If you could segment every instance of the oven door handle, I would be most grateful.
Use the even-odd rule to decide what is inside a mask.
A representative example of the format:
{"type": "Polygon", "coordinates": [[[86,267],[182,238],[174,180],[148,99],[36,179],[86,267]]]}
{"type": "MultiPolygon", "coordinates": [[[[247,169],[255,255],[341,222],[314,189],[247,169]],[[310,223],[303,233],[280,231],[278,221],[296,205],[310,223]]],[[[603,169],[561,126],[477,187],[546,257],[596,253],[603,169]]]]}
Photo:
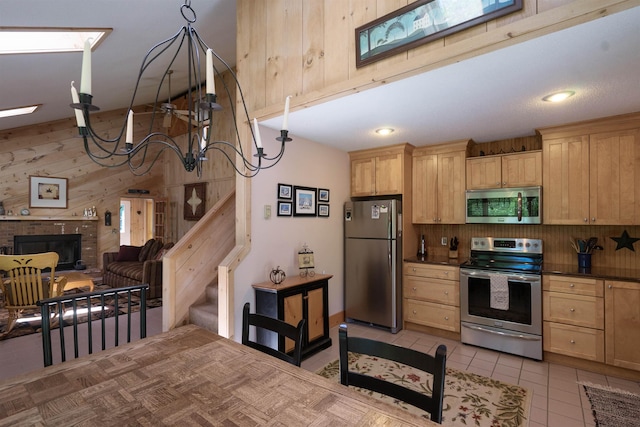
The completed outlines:
{"type": "MultiPolygon", "coordinates": [[[[495,275],[506,275],[508,280],[517,280],[531,282],[538,282],[542,279],[537,275],[512,275],[501,273],[496,272],[495,275]]],[[[463,276],[489,280],[491,279],[490,274],[485,274],[474,271],[468,272],[465,270],[461,269],[459,273],[463,276]]]]}
{"type": "Polygon", "coordinates": [[[539,341],[541,337],[536,337],[515,333],[499,331],[481,327],[481,326],[470,325],[462,323],[461,327],[466,327],[466,328],[497,335],[511,337],[520,339],[524,340],[535,341],[539,341]]]}

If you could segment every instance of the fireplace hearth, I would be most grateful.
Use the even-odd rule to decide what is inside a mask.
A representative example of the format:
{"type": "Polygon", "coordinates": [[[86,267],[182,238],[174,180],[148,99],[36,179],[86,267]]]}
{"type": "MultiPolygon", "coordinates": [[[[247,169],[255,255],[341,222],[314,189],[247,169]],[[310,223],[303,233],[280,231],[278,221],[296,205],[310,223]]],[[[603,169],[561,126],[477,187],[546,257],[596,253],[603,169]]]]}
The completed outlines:
{"type": "Polygon", "coordinates": [[[75,262],[81,259],[82,234],[57,234],[55,235],[18,235],[14,236],[14,244],[13,246],[14,254],[29,254],[47,252],[54,252],[58,253],[60,258],[58,263],[57,270],[69,270],[74,269],[75,262]]]}

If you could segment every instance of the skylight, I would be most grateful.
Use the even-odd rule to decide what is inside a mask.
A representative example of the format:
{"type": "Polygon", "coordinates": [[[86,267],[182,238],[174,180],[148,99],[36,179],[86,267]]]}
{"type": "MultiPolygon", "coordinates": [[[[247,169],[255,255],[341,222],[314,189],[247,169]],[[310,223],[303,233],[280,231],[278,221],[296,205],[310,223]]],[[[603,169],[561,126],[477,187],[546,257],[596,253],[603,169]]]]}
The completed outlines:
{"type": "Polygon", "coordinates": [[[16,116],[20,115],[33,113],[40,105],[32,105],[34,106],[29,106],[13,108],[6,109],[0,110],[0,118],[16,116]]]}
{"type": "Polygon", "coordinates": [[[75,29],[63,28],[36,28],[14,27],[0,27],[0,54],[56,53],[66,52],[83,51],[84,41],[91,38],[92,51],[111,31],[111,29],[101,29],[79,28],[75,29]]]}

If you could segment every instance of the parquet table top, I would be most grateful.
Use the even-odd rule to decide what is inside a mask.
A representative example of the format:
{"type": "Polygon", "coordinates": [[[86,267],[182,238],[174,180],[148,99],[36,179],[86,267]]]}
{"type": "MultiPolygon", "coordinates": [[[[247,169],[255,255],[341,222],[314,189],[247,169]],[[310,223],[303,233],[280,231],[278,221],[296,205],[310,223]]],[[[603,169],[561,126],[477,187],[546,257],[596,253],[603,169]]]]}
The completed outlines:
{"type": "Polygon", "coordinates": [[[397,426],[427,426],[436,424],[370,398],[356,391],[193,325],[187,325],[174,330],[0,382],[0,425],[116,425],[120,426],[137,425],[157,426],[161,425],[306,426],[351,426],[374,425],[397,426]]]}

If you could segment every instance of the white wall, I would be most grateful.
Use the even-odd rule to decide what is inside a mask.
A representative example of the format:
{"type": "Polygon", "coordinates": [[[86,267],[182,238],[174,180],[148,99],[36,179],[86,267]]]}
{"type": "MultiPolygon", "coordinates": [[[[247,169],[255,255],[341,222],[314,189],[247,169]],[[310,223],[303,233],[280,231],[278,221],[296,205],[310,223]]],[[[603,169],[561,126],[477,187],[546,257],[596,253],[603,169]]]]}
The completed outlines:
{"type": "MultiPolygon", "coordinates": [[[[299,274],[296,255],[305,242],[314,253],[315,272],[334,275],[329,281],[329,315],[343,311],[343,229],[342,214],[344,202],[349,200],[350,172],[349,155],[345,152],[291,135],[294,140],[288,143],[283,159],[272,169],[262,170],[252,181],[251,210],[251,251],[235,272],[234,278],[235,300],[235,340],[241,340],[242,308],[245,302],[251,302],[251,310],[255,312],[255,298],[252,284],[268,281],[271,270],[279,266],[290,277],[299,274]],[[330,217],[277,217],[277,189],[278,183],[326,189],[330,189],[330,217]],[[271,205],[271,219],[264,219],[264,205],[271,205]]],[[[260,127],[261,138],[268,156],[279,152],[279,142],[274,140],[280,134],[268,128],[260,127]]]]}

